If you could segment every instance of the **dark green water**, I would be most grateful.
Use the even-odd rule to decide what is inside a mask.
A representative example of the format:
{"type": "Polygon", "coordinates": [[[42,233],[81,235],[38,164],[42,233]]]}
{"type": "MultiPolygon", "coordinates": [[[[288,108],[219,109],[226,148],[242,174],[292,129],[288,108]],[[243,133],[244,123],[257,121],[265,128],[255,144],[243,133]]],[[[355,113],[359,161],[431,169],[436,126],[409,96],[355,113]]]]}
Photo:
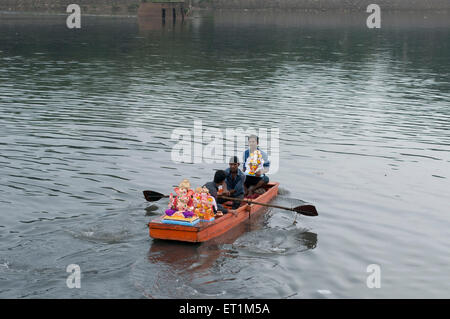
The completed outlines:
{"type": "MultiPolygon", "coordinates": [[[[67,30],[64,17],[0,15],[0,298],[345,298],[450,297],[448,285],[450,222],[448,212],[450,193],[450,31],[444,15],[426,19],[422,13],[411,16],[387,16],[381,30],[367,30],[364,18],[343,16],[317,17],[292,13],[288,15],[219,14],[193,18],[180,25],[137,22],[134,18],[85,17],[81,30],[67,30]],[[297,217],[297,225],[291,213],[275,209],[217,242],[193,246],[152,241],[145,224],[160,212],[151,212],[141,193],[145,188],[167,193],[185,177],[197,186],[211,179],[215,169],[227,167],[220,163],[179,164],[172,161],[171,152],[177,142],[170,137],[176,127],[193,130],[194,120],[202,121],[203,128],[233,129],[250,127],[280,130],[279,170],[269,178],[280,182],[285,196],[276,200],[279,205],[296,205],[290,197],[314,203],[321,214],[316,218],[297,217]],[[68,264],[78,264],[81,269],[81,289],[69,289],[66,285],[68,264]],[[382,287],[369,289],[366,284],[369,264],[380,265],[382,287]]],[[[156,203],[162,212],[168,202],[156,203]]]]}

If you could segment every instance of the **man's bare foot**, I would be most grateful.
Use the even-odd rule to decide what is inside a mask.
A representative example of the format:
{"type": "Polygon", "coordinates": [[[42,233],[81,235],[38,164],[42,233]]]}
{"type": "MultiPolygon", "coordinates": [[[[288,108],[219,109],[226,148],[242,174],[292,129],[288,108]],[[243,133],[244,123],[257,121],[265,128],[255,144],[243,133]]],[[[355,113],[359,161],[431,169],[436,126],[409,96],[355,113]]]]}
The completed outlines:
{"type": "Polygon", "coordinates": [[[265,193],[265,189],[262,187],[259,188],[254,191],[255,194],[259,194],[260,195],[265,193]]]}

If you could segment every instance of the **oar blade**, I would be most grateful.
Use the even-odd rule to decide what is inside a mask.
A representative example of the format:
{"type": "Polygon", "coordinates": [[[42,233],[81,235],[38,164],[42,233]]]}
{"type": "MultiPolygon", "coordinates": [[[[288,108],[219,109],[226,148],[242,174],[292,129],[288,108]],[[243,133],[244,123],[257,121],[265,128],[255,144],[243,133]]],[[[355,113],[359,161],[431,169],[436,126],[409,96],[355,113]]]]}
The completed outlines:
{"type": "Polygon", "coordinates": [[[144,196],[147,201],[152,202],[160,200],[161,198],[168,197],[163,194],[156,192],[148,190],[144,190],[146,191],[143,191],[144,196]]]}
{"type": "Polygon", "coordinates": [[[314,205],[302,205],[294,208],[293,207],[293,211],[303,215],[313,217],[318,216],[318,213],[314,205]]]}

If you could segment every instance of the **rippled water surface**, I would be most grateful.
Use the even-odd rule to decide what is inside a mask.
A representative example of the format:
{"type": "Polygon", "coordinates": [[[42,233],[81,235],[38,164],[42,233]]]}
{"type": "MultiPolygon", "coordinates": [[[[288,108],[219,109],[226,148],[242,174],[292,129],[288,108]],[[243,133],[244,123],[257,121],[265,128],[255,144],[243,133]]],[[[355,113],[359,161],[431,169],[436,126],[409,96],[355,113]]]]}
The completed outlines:
{"type": "Polygon", "coordinates": [[[359,24],[334,20],[322,24],[309,20],[226,16],[200,17],[164,27],[130,18],[85,18],[81,30],[67,30],[64,17],[23,17],[9,14],[0,18],[0,298],[373,298],[420,297],[449,298],[450,234],[450,33],[448,25],[420,23],[416,25],[394,23],[379,30],[370,30],[359,24]],[[157,210],[141,196],[144,188],[166,193],[184,177],[196,186],[211,180],[214,170],[226,167],[220,163],[174,164],[170,152],[177,142],[170,137],[175,128],[193,129],[194,120],[201,120],[204,128],[278,128],[280,132],[279,170],[269,178],[280,182],[283,194],[274,202],[288,207],[306,201],[317,205],[319,218],[297,217],[287,211],[272,209],[258,219],[238,227],[219,240],[199,245],[177,244],[151,240],[145,223],[162,212],[168,201],[156,202],[157,210]],[[66,288],[67,265],[79,264],[82,274],[80,290],[66,288]],[[381,266],[381,288],[369,289],[366,284],[368,264],[381,266]]]}

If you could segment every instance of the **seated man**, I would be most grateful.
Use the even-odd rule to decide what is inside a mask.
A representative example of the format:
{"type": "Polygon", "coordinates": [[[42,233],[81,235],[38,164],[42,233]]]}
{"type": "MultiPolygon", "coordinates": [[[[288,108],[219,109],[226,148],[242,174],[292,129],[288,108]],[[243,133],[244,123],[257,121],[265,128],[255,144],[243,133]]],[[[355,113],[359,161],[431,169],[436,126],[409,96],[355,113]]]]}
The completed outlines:
{"type": "Polygon", "coordinates": [[[262,187],[270,181],[267,175],[264,175],[269,171],[270,163],[267,153],[259,149],[258,145],[259,143],[259,138],[255,135],[250,135],[248,138],[249,149],[244,152],[244,163],[243,170],[245,173],[246,177],[244,185],[245,191],[245,196],[252,196],[255,191],[262,187]]]}
{"type": "Polygon", "coordinates": [[[218,216],[221,216],[221,211],[223,214],[227,214],[229,212],[236,213],[232,210],[229,210],[224,207],[219,202],[218,198],[218,194],[219,186],[222,186],[223,189],[226,189],[225,178],[226,180],[226,175],[224,171],[222,170],[217,170],[214,176],[214,180],[205,184],[204,187],[206,187],[209,191],[210,195],[215,199],[217,204],[218,216]]]}
{"type": "MultiPolygon", "coordinates": [[[[223,195],[235,198],[244,199],[244,182],[246,177],[244,173],[238,168],[240,164],[237,156],[232,156],[229,163],[229,168],[225,169],[226,179],[225,178],[226,185],[226,189],[223,194],[223,195]]],[[[237,209],[240,205],[242,201],[233,201],[232,209],[237,209]]],[[[221,202],[220,198],[218,202],[221,202]]],[[[221,201],[226,201],[225,199],[221,201]]]]}

